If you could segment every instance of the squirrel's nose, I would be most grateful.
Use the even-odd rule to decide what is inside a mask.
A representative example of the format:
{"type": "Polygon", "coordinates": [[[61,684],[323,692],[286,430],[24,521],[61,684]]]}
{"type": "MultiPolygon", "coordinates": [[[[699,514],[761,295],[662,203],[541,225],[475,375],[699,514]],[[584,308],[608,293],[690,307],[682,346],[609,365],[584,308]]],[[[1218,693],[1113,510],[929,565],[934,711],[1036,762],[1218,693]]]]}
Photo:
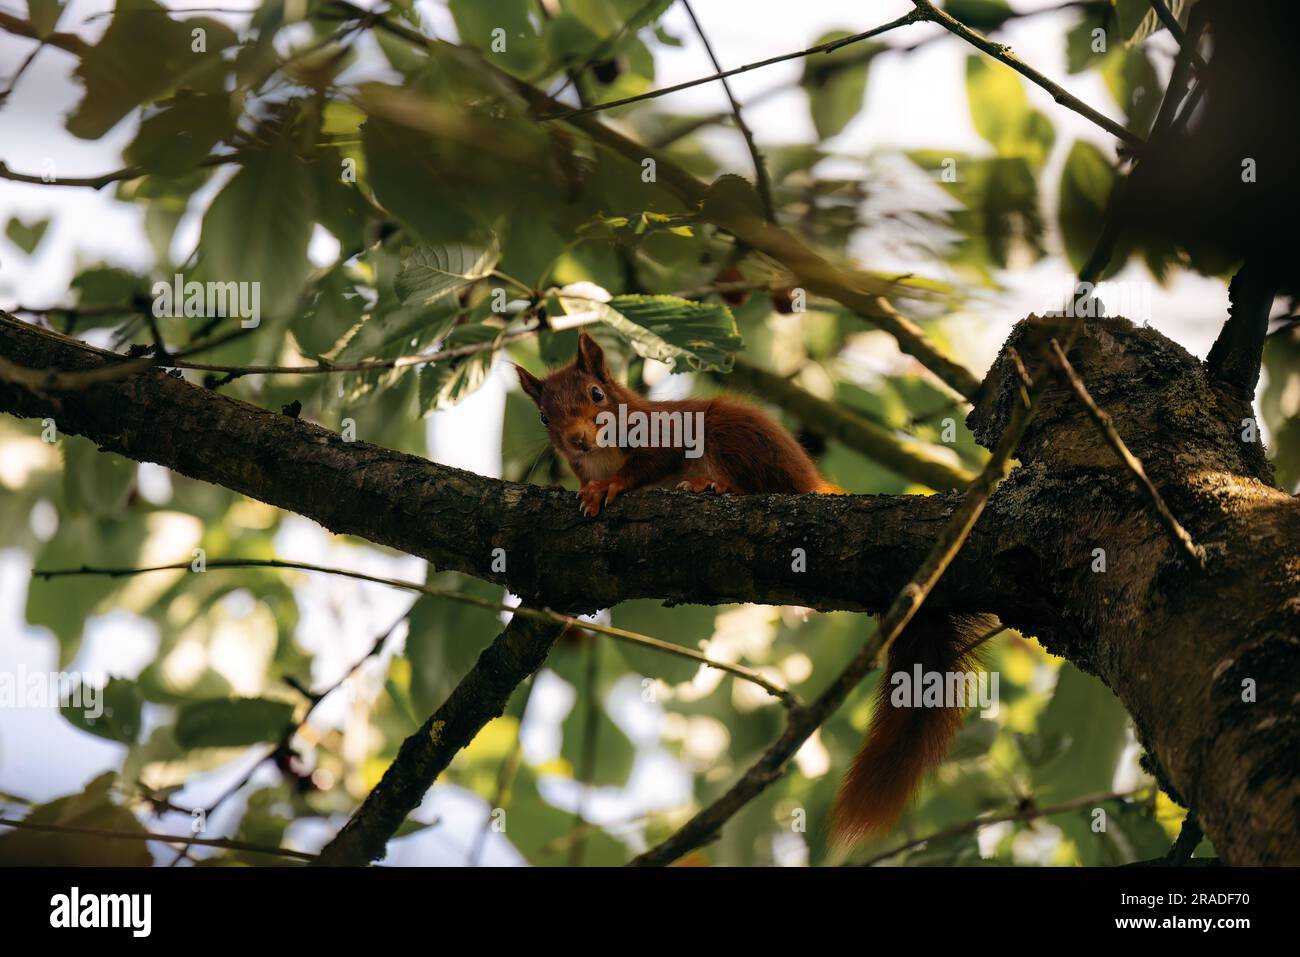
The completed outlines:
{"type": "Polygon", "coordinates": [[[580,433],[573,433],[568,437],[569,444],[577,450],[585,452],[590,450],[590,445],[584,434],[580,433]]]}

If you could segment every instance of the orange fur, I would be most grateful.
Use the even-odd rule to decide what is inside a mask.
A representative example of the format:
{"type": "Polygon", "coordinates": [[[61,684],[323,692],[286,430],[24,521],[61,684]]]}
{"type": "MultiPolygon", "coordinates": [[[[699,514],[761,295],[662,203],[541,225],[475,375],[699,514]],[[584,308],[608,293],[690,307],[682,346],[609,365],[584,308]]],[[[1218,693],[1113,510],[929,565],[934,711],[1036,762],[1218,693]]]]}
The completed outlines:
{"type": "MultiPolygon", "coordinates": [[[[582,483],[580,498],[583,511],[593,516],[626,490],[644,487],[679,488],[696,492],[845,494],[845,490],[823,479],[810,457],[789,432],[759,409],[732,397],[653,402],[616,382],[607,370],[600,346],[583,332],[575,360],[541,380],[517,367],[521,386],[539,407],[554,448],[563,456],[582,483]],[[597,448],[597,413],[616,409],[621,402],[631,411],[703,413],[704,430],[703,457],[688,460],[680,448],[597,448]],[[593,386],[599,390],[602,400],[593,398],[593,386]]],[[[888,679],[882,681],[869,734],[841,788],[834,811],[833,838],[846,844],[892,826],[927,771],[938,765],[963,720],[960,709],[903,709],[890,706],[888,679]]],[[[993,620],[983,616],[947,616],[922,610],[890,649],[889,671],[909,669],[918,661],[928,671],[966,670],[973,651],[967,645],[993,620]]]]}
{"type": "Polygon", "coordinates": [[[922,608],[893,643],[875,695],[871,723],[863,745],[839,790],[832,816],[832,840],[842,847],[885,832],[894,824],[926,775],[940,764],[964,719],[965,708],[895,707],[891,702],[892,684],[889,677],[898,672],[910,672],[918,663],[924,672],[973,671],[980,665],[975,642],[997,624],[995,618],[985,615],[951,615],[922,608]]]}
{"type": "Polygon", "coordinates": [[[564,457],[582,484],[581,499],[583,510],[593,515],[625,491],[643,487],[681,488],[749,494],[778,492],[844,494],[841,488],[825,481],[804,449],[780,424],[752,405],[732,397],[654,402],[619,384],[608,372],[600,346],[583,332],[575,360],[542,380],[517,367],[522,388],[536,403],[546,423],[552,445],[564,457]],[[703,456],[689,460],[683,448],[598,448],[596,417],[601,411],[616,411],[620,403],[630,412],[703,413],[703,456]],[[594,400],[593,387],[604,397],[594,400]]]}

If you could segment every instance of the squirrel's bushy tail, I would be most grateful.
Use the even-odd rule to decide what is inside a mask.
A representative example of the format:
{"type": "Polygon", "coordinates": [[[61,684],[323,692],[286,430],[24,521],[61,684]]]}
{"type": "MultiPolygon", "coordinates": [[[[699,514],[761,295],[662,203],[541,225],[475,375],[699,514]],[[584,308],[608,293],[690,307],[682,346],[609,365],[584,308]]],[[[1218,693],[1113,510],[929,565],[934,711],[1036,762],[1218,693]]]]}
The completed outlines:
{"type": "Polygon", "coordinates": [[[913,676],[916,664],[925,672],[949,673],[971,671],[979,667],[978,643],[997,625],[996,617],[985,615],[953,615],[921,610],[890,647],[887,665],[876,691],[871,722],[864,744],[840,787],[832,817],[832,840],[842,847],[891,828],[927,773],[939,765],[962,724],[966,709],[962,707],[896,707],[890,700],[895,687],[890,677],[899,671],[913,676]]]}

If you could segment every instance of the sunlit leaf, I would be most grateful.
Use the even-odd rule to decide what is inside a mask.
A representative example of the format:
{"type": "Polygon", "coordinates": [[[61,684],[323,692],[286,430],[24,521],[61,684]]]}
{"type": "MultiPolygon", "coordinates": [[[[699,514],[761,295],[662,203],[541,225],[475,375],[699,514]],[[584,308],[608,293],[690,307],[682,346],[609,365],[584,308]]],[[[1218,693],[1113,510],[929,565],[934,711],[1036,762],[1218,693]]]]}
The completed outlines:
{"type": "Polygon", "coordinates": [[[491,274],[500,258],[499,245],[494,236],[487,245],[472,245],[460,243],[437,246],[422,245],[403,260],[401,270],[396,277],[395,290],[401,300],[412,305],[429,305],[443,297],[491,274]]]}
{"type": "Polygon", "coordinates": [[[178,710],[175,732],[176,741],[184,748],[213,747],[235,747],[278,740],[290,725],[294,710],[293,705],[287,702],[262,698],[225,698],[195,701],[181,706],[178,710]]]}
{"type": "Polygon", "coordinates": [[[670,363],[676,370],[729,371],[735,353],[744,346],[730,310],[721,303],[702,303],[671,296],[630,295],[609,297],[606,291],[587,282],[564,287],[558,295],[567,314],[580,316],[588,314],[612,327],[630,343],[638,355],[670,363]]]}
{"type": "Polygon", "coordinates": [[[468,324],[456,327],[443,341],[443,351],[469,347],[480,347],[475,351],[466,355],[443,359],[421,366],[419,376],[419,401],[421,414],[453,406],[482,385],[490,372],[500,340],[504,334],[504,328],[498,324],[486,322],[468,324]]]}
{"type": "Polygon", "coordinates": [[[241,168],[214,199],[204,218],[199,248],[203,272],[208,281],[258,283],[261,312],[267,316],[286,315],[297,304],[309,266],[306,253],[314,216],[315,198],[311,177],[305,165],[284,147],[248,154],[241,168]]]}
{"type": "Polygon", "coordinates": [[[151,0],[118,0],[112,21],[100,41],[83,56],[76,75],[85,85],[85,96],[67,120],[67,130],[77,137],[95,140],[107,132],[131,110],[183,83],[217,92],[222,87],[221,51],[235,44],[237,37],[227,25],[209,18],[189,19],[182,22],[171,19],[166,10],[151,0]]]}
{"type": "Polygon", "coordinates": [[[29,256],[34,252],[44,236],[49,225],[49,219],[36,220],[28,223],[13,215],[6,224],[5,235],[11,242],[29,256]]]}

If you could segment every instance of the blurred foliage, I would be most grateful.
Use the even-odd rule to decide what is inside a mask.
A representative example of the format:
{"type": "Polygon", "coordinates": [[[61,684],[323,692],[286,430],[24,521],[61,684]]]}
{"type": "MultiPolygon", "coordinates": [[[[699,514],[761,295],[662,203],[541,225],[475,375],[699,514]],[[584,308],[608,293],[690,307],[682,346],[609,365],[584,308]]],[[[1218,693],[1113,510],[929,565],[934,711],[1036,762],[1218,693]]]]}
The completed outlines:
{"type": "MultiPolygon", "coordinates": [[[[120,0],[110,26],[75,67],[85,93],[66,121],[71,134],[91,139],[138,120],[123,156],[140,174],[108,188],[140,215],[158,262],[146,275],[101,262],[82,266],[53,325],[116,346],[151,343],[151,286],[180,272],[205,280],[262,282],[261,325],[204,352],[218,366],[326,361],[352,367],[334,376],[187,376],[269,409],[300,400],[303,417],[385,447],[425,454],[424,414],[456,404],[483,385],[501,353],[536,372],[573,354],[575,332],[549,328],[556,316],[594,308],[613,366],[639,384],[663,373],[651,359],[682,359],[672,371],[726,370],[738,353],[901,433],[939,444],[944,415],[962,418],[945,393],[909,367],[866,375],[844,353],[879,336],[836,304],[813,297],[804,313],[790,310],[790,276],[717,230],[636,164],[562,123],[540,123],[510,81],[513,76],[585,103],[635,96],[656,86],[655,53],[682,43],[659,21],[671,0],[448,0],[462,46],[408,43],[394,30],[358,30],[336,3],[266,0],[244,27],[167,12],[149,0],[120,0]],[[382,363],[476,344],[485,351],[420,365],[382,363]],[[197,250],[177,250],[177,227],[186,215],[202,219],[197,250]],[[507,333],[534,325],[539,334],[505,343],[507,333]],[[718,294],[711,286],[737,280],[751,288],[718,294]],[[314,241],[337,256],[307,258],[314,241]]],[[[280,777],[228,805],[222,833],[270,846],[288,841],[297,822],[318,818],[336,828],[501,627],[497,614],[421,597],[405,616],[405,642],[364,682],[331,692],[331,720],[303,723],[322,678],[304,626],[362,614],[370,632],[382,625],[348,589],[307,592],[303,577],[265,568],[235,572],[32,580],[26,618],[52,637],[61,668],[77,662],[88,620],[112,611],[138,617],[159,635],[155,658],[134,676],[114,675],[98,720],[64,711],[71,725],[118,747],[118,771],[28,813],[29,820],[137,832],[149,816],[173,833],[186,826],[186,784],[263,752],[280,777]]],[[[500,803],[510,844],[532,864],[620,864],[721,793],[781,730],[782,710],[759,689],[676,658],[579,632],[558,644],[544,675],[574,692],[564,714],[537,714],[527,686],[455,761],[438,787],[461,787],[482,799],[483,822],[462,833],[411,822],[403,835],[434,834],[472,861],[500,803]],[[691,792],[685,806],[645,806],[630,819],[583,822],[556,800],[553,783],[585,784],[604,795],[645,787],[650,759],[676,761],[691,792]],[[531,721],[554,739],[548,758],[519,751],[520,726],[531,721]]],[[[900,218],[867,213],[889,187],[873,183],[873,163],[905,155],[912,188],[946,197],[942,212],[906,213],[901,225],[924,232],[935,273],[997,288],[1003,273],[1054,253],[1080,266],[1097,234],[1117,158],[1085,141],[1067,143],[1007,66],[972,55],[964,77],[972,124],[986,147],[976,155],[934,147],[845,156],[834,141],[863,113],[872,66],[890,53],[886,37],[805,61],[801,80],[816,141],[764,144],[779,222],[845,265],[851,242],[896,231],[900,218]]],[[[138,466],[69,436],[43,442],[41,422],[0,420],[5,508],[0,511],[0,547],[20,548],[34,568],[185,563],[200,546],[209,556],[271,558],[288,517],[239,495],[173,474],[161,493],[138,466]]],[[[857,861],[974,816],[1141,786],[1123,708],[1103,686],[1011,632],[990,645],[1002,703],[993,717],[971,716],[950,758],[892,834],[854,852],[857,861]]],[[[763,670],[808,698],[818,693],[875,627],[867,617],[759,607],[675,608],[638,600],[612,609],[612,623],[763,670]]],[[[689,862],[728,864],[841,862],[827,844],[827,810],[867,726],[871,680],[805,746],[794,766],[689,862]]],[[[1092,807],[937,841],[888,860],[912,864],[1115,863],[1163,854],[1182,817],[1166,800],[1100,801],[1108,826],[1098,831],[1092,807]]],[[[1071,6],[1077,21],[1061,39],[1071,73],[1096,72],[1135,131],[1148,130],[1161,93],[1141,32],[1145,2],[1107,0],[1071,6]]],[[[1300,483],[1300,339],[1294,329],[1269,341],[1264,409],[1282,481],[1300,483]]],[[[706,182],[727,174],[704,131],[665,137],[688,121],[660,99],[608,112],[706,182]]],[[[531,403],[511,392],[501,432],[504,479],[576,485],[546,445],[531,403]]],[[[0,835],[0,860],[148,864],[145,843],[17,833],[0,835]]],[[[859,493],[921,491],[862,456],[789,419],[833,481],[859,493]]],[[[157,333],[175,350],[234,329],[239,317],[157,319],[157,333]]],[[[950,12],[991,33],[1018,17],[1003,0],[949,0],[950,12]]],[[[4,234],[22,254],[38,254],[48,223],[9,218],[4,234]]],[[[1120,249],[1142,257],[1159,279],[1190,264],[1177,248],[1120,249]]],[[[430,572],[429,583],[499,601],[499,590],[460,576],[430,572]]],[[[960,424],[951,451],[969,469],[984,457],[960,424]]],[[[41,36],[52,30],[61,8],[34,0],[30,12],[41,36]]],[[[422,27],[415,4],[397,0],[389,19],[407,29],[422,27]]],[[[263,855],[194,853],[210,864],[269,863],[263,855]]],[[[945,348],[953,343],[921,303],[916,317],[945,348]]],[[[694,376],[697,393],[718,388],[714,378],[694,376]]],[[[918,288],[951,289],[917,274],[918,288]]],[[[862,29],[847,21],[829,40],[862,29]]]]}

